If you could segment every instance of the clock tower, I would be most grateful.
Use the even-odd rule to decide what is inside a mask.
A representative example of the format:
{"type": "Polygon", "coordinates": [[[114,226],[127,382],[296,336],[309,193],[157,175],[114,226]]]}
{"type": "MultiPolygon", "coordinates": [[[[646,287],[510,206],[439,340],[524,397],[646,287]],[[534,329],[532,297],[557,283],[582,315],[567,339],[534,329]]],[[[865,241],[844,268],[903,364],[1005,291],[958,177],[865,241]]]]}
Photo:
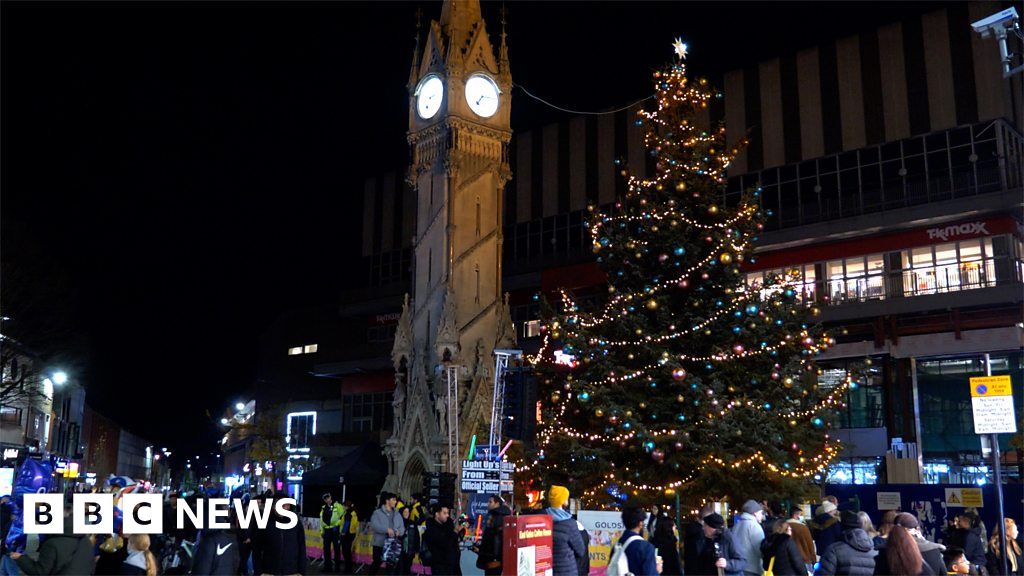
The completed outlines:
{"type": "Polygon", "coordinates": [[[503,25],[497,52],[488,36],[478,0],[444,0],[439,21],[431,21],[423,43],[418,36],[408,83],[410,164],[407,179],[416,192],[417,206],[412,297],[406,299],[392,352],[396,375],[393,434],[386,447],[390,467],[387,488],[408,495],[421,490],[423,472],[457,472],[473,435],[488,438],[493,392],[494,349],[514,347],[515,335],[501,284],[503,196],[511,174],[508,162],[512,81],[503,25]]]}

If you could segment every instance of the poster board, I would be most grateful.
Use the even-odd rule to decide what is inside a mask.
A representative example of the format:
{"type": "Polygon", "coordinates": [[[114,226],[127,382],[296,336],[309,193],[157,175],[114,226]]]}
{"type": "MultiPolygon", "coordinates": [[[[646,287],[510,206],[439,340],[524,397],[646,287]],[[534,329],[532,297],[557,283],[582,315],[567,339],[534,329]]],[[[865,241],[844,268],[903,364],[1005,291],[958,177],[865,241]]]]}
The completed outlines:
{"type": "Polygon", "coordinates": [[[551,517],[545,514],[532,515],[510,516],[505,518],[502,538],[503,544],[503,576],[553,576],[552,539],[553,525],[551,517]]]}
{"type": "Polygon", "coordinates": [[[621,519],[621,513],[613,511],[593,511],[581,510],[578,514],[578,521],[583,524],[590,536],[589,554],[590,558],[590,576],[604,576],[611,557],[614,546],[619,540],[625,529],[621,519]]]}

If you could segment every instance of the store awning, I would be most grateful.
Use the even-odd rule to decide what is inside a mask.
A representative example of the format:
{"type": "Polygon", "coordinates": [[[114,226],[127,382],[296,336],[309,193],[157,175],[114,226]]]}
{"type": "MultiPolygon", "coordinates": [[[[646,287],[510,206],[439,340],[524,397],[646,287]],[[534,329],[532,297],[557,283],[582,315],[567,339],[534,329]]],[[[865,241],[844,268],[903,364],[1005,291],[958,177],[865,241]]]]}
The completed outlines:
{"type": "Polygon", "coordinates": [[[375,443],[367,443],[361,445],[345,447],[341,455],[327,460],[323,466],[305,473],[301,481],[303,485],[315,485],[319,486],[332,485],[367,486],[382,486],[387,474],[387,461],[379,445],[375,443]]]}

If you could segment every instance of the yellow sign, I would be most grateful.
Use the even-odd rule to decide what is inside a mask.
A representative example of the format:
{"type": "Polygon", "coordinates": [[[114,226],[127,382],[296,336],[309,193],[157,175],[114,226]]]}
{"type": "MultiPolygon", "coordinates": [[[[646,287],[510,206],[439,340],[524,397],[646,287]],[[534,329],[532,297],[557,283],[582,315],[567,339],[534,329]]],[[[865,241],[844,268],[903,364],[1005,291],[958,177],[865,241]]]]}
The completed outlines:
{"type": "Polygon", "coordinates": [[[946,504],[949,507],[971,507],[978,508],[983,507],[982,490],[979,488],[945,488],[946,504]]]}
{"type": "Polygon", "coordinates": [[[1012,385],[1010,375],[1001,375],[998,376],[970,377],[970,383],[971,397],[1012,396],[1012,385]]]}

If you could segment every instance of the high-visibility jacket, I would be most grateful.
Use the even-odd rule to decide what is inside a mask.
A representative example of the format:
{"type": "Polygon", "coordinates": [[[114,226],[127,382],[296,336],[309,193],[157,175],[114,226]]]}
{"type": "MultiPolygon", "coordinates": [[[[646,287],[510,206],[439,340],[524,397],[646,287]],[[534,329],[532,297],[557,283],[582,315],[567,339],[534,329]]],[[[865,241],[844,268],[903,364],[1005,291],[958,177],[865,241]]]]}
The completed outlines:
{"type": "Polygon", "coordinates": [[[330,507],[326,504],[323,505],[320,513],[321,525],[322,530],[325,531],[332,528],[337,528],[341,526],[345,512],[345,508],[338,502],[334,502],[330,507]],[[330,510],[331,516],[329,520],[325,522],[324,517],[329,508],[330,510]]]}

